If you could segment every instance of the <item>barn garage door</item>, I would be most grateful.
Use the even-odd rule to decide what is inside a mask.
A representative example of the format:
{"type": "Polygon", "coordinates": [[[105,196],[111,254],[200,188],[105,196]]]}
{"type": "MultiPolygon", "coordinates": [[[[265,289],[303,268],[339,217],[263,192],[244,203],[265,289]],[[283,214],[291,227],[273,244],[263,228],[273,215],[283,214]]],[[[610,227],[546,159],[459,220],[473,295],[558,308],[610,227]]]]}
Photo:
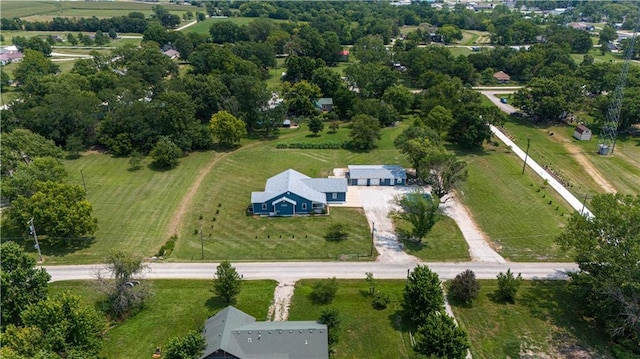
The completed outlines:
{"type": "Polygon", "coordinates": [[[378,178],[374,179],[370,179],[370,185],[373,186],[379,186],[380,184],[380,179],[376,179],[378,178]]]}
{"type": "Polygon", "coordinates": [[[366,186],[367,184],[367,179],[357,179],[357,185],[362,186],[366,186]]]}

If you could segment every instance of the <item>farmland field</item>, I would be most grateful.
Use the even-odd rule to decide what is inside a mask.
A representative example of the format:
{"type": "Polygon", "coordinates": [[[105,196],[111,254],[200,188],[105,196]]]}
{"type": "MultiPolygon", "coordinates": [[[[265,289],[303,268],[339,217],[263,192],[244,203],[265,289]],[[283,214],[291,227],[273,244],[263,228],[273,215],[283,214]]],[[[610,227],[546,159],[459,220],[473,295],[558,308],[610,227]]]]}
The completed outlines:
{"type": "MultiPolygon", "coordinates": [[[[49,20],[54,17],[58,16],[67,17],[91,17],[95,16],[99,18],[118,16],[123,16],[134,11],[143,13],[147,15],[152,13],[152,4],[137,2],[120,1],[116,2],[97,2],[63,1],[58,2],[48,1],[28,1],[6,0],[2,2],[2,17],[11,18],[18,17],[28,21],[37,21],[49,20]]],[[[181,16],[183,12],[190,10],[194,13],[197,7],[177,5],[165,3],[160,4],[171,12],[181,16]]]]}

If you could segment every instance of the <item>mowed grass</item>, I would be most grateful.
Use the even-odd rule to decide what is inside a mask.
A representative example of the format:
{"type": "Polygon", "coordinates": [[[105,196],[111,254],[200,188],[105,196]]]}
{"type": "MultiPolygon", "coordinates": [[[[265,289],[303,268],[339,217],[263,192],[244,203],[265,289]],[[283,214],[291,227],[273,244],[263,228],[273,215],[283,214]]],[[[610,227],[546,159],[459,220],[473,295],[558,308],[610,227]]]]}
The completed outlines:
{"type": "MultiPolygon", "coordinates": [[[[96,17],[101,18],[106,17],[123,16],[135,11],[150,15],[154,4],[137,2],[120,1],[114,2],[91,2],[69,1],[54,2],[48,1],[2,1],[2,17],[11,18],[18,17],[29,21],[40,20],[46,20],[56,16],[65,17],[96,17]]],[[[160,4],[171,12],[180,15],[188,10],[195,12],[198,8],[190,6],[183,6],[166,3],[160,4]]]]}
{"type": "Polygon", "coordinates": [[[213,152],[201,153],[195,152],[182,159],[178,167],[169,171],[155,171],[145,167],[135,171],[129,171],[128,158],[115,158],[102,154],[87,154],[79,159],[65,162],[72,183],[83,186],[83,176],[86,184],[88,200],[93,204],[94,214],[98,221],[98,230],[92,243],[78,242],[79,248],[73,251],[45,251],[47,263],[67,263],[74,264],[99,262],[103,260],[108,250],[116,248],[135,253],[148,257],[154,255],[162,244],[168,239],[167,230],[168,222],[199,171],[217,154],[213,152]]]}
{"type": "Polygon", "coordinates": [[[346,136],[347,129],[342,127],[336,135],[323,134],[319,137],[305,137],[310,133],[302,128],[282,131],[283,139],[249,145],[229,154],[216,163],[201,185],[184,218],[176,248],[172,256],[176,260],[201,259],[201,239],[199,229],[203,230],[205,260],[234,259],[282,260],[287,259],[320,259],[335,260],[344,256],[354,259],[370,253],[370,231],[363,210],[357,209],[331,207],[328,217],[320,215],[285,218],[271,218],[246,215],[252,191],[263,191],[267,179],[285,170],[292,168],[311,177],[328,177],[334,168],[360,163],[397,163],[404,164],[404,160],[390,142],[401,131],[399,127],[384,129],[385,137],[377,150],[367,153],[342,150],[298,150],[276,149],[276,144],[282,142],[319,141],[346,136]],[[338,222],[347,224],[349,229],[349,239],[340,242],[328,241],[324,238],[328,226],[338,222]]]}
{"type": "Polygon", "coordinates": [[[511,261],[571,261],[571,254],[563,251],[554,242],[565,226],[569,215],[573,212],[559,195],[549,187],[541,189],[542,179],[528,168],[521,176],[522,161],[503,147],[496,149],[487,147],[484,151],[466,154],[465,158],[468,163],[468,179],[460,184],[458,194],[463,204],[467,205],[475,221],[492,242],[494,246],[502,256],[511,261]]]}
{"type": "Polygon", "coordinates": [[[602,156],[596,153],[599,139],[597,127],[589,125],[594,133],[590,141],[578,141],[572,137],[575,127],[563,124],[545,125],[538,125],[526,120],[509,118],[505,124],[505,128],[511,135],[515,136],[515,140],[519,147],[526,148],[526,138],[532,138],[530,153],[532,158],[542,165],[548,165],[556,173],[569,180],[570,184],[569,190],[577,197],[582,198],[586,195],[591,196],[605,192],[602,188],[586,171],[582,165],[578,163],[572,155],[576,151],[566,146],[577,147],[578,151],[597,168],[598,172],[610,182],[620,193],[629,194],[635,194],[640,193],[640,138],[628,137],[621,136],[616,142],[616,147],[613,156],[602,156]]]}
{"type": "MultiPolygon", "coordinates": [[[[227,305],[211,291],[213,281],[205,280],[150,280],[151,286],[154,294],[148,301],[144,309],[133,317],[121,323],[117,323],[107,332],[103,342],[102,355],[107,358],[146,358],[151,356],[157,347],[164,347],[171,338],[183,335],[190,330],[201,331],[207,319],[227,305]]],[[[267,320],[269,306],[273,299],[273,295],[277,282],[269,280],[260,281],[244,281],[241,291],[234,306],[261,321],[267,320]]],[[[51,282],[49,292],[54,293],[68,290],[83,297],[87,304],[95,304],[103,298],[93,288],[92,282],[87,281],[51,282]]]]}
{"type": "MultiPolygon", "coordinates": [[[[364,280],[338,280],[339,286],[336,296],[331,304],[322,306],[313,304],[309,298],[311,291],[316,280],[304,280],[297,282],[289,313],[289,320],[317,320],[324,308],[335,308],[340,312],[341,328],[334,358],[408,358],[413,357],[413,353],[408,332],[413,329],[403,321],[401,314],[402,292],[405,284],[405,280],[377,280],[376,290],[389,295],[391,300],[387,308],[383,310],[373,309],[371,305],[372,297],[368,295],[369,286],[364,280]]],[[[366,274],[362,273],[363,279],[366,274]]]]}
{"type": "MultiPolygon", "coordinates": [[[[219,22],[228,21],[233,23],[236,25],[246,25],[252,22],[258,18],[252,17],[228,17],[226,18],[209,18],[196,24],[182,30],[182,32],[194,32],[204,34],[208,34],[210,28],[212,24],[219,22]]],[[[277,19],[269,19],[275,23],[288,22],[290,20],[277,19]]]]}
{"type": "Polygon", "coordinates": [[[481,280],[480,294],[472,307],[452,306],[457,321],[469,332],[473,358],[481,359],[533,357],[538,358],[562,358],[579,357],[587,353],[584,357],[599,358],[612,358],[608,348],[608,344],[600,334],[576,312],[575,299],[568,291],[568,282],[560,281],[525,281],[520,288],[516,304],[495,303],[490,297],[497,287],[495,280],[481,280]]]}
{"type": "MultiPolygon", "coordinates": [[[[453,219],[443,215],[439,215],[439,219],[431,230],[420,243],[408,241],[403,242],[405,250],[408,254],[413,255],[424,261],[457,261],[461,262],[470,261],[469,248],[459,228],[453,219]]],[[[408,222],[401,220],[396,220],[394,224],[398,227],[407,231],[411,231],[411,226],[408,222]]]]}

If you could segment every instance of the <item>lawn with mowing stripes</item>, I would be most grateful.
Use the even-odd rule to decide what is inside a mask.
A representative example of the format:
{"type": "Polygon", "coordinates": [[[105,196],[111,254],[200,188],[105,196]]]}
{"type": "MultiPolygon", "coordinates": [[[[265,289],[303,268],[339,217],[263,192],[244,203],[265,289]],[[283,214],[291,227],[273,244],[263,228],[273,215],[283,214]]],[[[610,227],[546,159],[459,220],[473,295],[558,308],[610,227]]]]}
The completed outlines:
{"type": "MultiPolygon", "coordinates": [[[[227,21],[231,22],[236,25],[247,25],[258,18],[252,17],[223,17],[221,18],[209,18],[196,24],[186,28],[180,31],[187,33],[188,32],[194,32],[202,34],[209,34],[209,29],[212,24],[220,22],[227,21]]],[[[289,22],[289,20],[277,19],[268,19],[275,23],[289,22]]]]}
{"type": "MultiPolygon", "coordinates": [[[[420,243],[409,241],[404,241],[405,251],[409,254],[417,257],[424,261],[430,262],[441,261],[456,261],[461,262],[470,261],[469,248],[459,228],[453,219],[443,215],[439,215],[439,220],[420,243]]],[[[408,222],[399,219],[394,221],[395,227],[410,231],[412,227],[408,222]]]]}
{"type": "MultiPolygon", "coordinates": [[[[127,15],[131,12],[141,12],[147,15],[153,14],[152,7],[155,4],[123,1],[113,2],[92,2],[70,1],[55,2],[49,1],[5,1],[2,2],[2,17],[11,18],[18,17],[29,21],[40,20],[49,20],[53,17],[57,16],[62,17],[96,17],[101,18],[106,17],[123,16],[127,15]]],[[[196,8],[165,3],[164,2],[163,7],[173,13],[180,15],[188,10],[194,12],[196,8]]]]}
{"type": "Polygon", "coordinates": [[[392,139],[401,131],[400,127],[385,129],[379,149],[367,153],[342,150],[309,150],[277,149],[275,144],[283,142],[320,141],[332,138],[345,138],[348,129],[342,127],[336,135],[323,134],[319,137],[305,137],[310,133],[302,128],[282,131],[282,139],[247,146],[229,154],[216,163],[203,182],[185,216],[174,253],[170,259],[181,260],[201,259],[201,244],[199,229],[203,228],[204,256],[205,260],[234,259],[250,260],[317,259],[335,260],[341,257],[355,258],[359,255],[368,255],[370,250],[370,231],[363,210],[332,207],[328,216],[311,216],[270,218],[245,215],[252,191],[263,191],[267,179],[285,170],[292,168],[311,177],[327,177],[335,167],[345,167],[349,164],[373,164],[398,163],[404,165],[405,161],[392,144],[392,139]],[[349,239],[339,242],[327,241],[324,236],[329,225],[338,222],[347,224],[349,229],[349,239]]]}
{"type": "Polygon", "coordinates": [[[563,251],[553,241],[559,235],[573,211],[551,187],[544,188],[541,178],[527,168],[525,175],[521,175],[522,162],[505,148],[492,149],[488,147],[482,151],[472,154],[468,154],[464,157],[468,163],[468,179],[459,186],[459,198],[467,206],[478,225],[493,243],[500,254],[507,259],[513,261],[571,261],[571,254],[563,251]]]}
{"type": "Polygon", "coordinates": [[[457,321],[470,333],[471,351],[474,359],[513,358],[527,357],[536,358],[571,358],[575,357],[604,358],[612,358],[609,346],[602,335],[576,311],[576,299],[568,291],[568,282],[560,281],[525,281],[520,288],[516,304],[497,303],[490,299],[497,286],[495,280],[481,280],[481,290],[478,298],[471,307],[452,306],[457,321]]]}
{"type": "MultiPolygon", "coordinates": [[[[368,283],[364,280],[338,280],[339,288],[335,298],[331,304],[322,306],[313,304],[308,297],[316,280],[304,280],[297,282],[289,313],[289,320],[317,320],[324,308],[335,308],[339,311],[342,324],[334,358],[407,358],[414,357],[408,333],[410,329],[409,325],[403,321],[400,314],[402,302],[402,291],[405,284],[405,280],[377,280],[376,290],[389,295],[391,301],[386,309],[382,310],[373,309],[371,305],[372,298],[368,293],[369,288],[368,283]]],[[[366,273],[362,273],[363,279],[366,273]]]]}
{"type": "Polygon", "coordinates": [[[95,235],[95,241],[88,247],[67,254],[62,258],[57,255],[66,253],[52,253],[45,249],[47,263],[57,263],[62,262],[72,264],[101,262],[109,249],[116,248],[140,254],[146,257],[152,256],[168,238],[166,225],[201,168],[218,155],[213,152],[195,152],[182,159],[178,167],[169,171],[155,171],[144,166],[138,171],[130,171],[127,158],[116,158],[102,154],[88,154],[76,160],[65,162],[72,183],[83,185],[83,176],[86,184],[88,200],[93,204],[94,214],[98,221],[98,230],[95,235]]]}
{"type": "MultiPolygon", "coordinates": [[[[112,359],[149,358],[157,346],[164,347],[171,338],[182,335],[191,330],[201,331],[207,318],[224,308],[226,304],[211,292],[212,281],[204,280],[150,280],[154,295],[148,300],[144,309],[133,317],[121,323],[117,323],[109,329],[103,342],[102,356],[112,359]]],[[[268,280],[260,281],[244,281],[241,291],[234,306],[261,321],[267,320],[269,306],[273,299],[273,295],[277,282],[268,280]]],[[[92,287],[92,283],[85,281],[51,282],[49,292],[54,293],[68,290],[83,297],[88,304],[95,304],[101,298],[92,287]]]]}

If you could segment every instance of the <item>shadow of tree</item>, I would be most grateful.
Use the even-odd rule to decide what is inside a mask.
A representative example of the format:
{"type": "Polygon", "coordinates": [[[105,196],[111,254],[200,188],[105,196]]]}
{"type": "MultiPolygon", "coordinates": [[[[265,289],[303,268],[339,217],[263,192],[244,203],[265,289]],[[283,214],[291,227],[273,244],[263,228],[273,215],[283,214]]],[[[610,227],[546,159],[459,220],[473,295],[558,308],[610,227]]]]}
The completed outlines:
{"type": "MultiPolygon", "coordinates": [[[[59,257],[65,256],[80,250],[88,248],[94,243],[95,239],[94,237],[82,237],[84,238],[72,239],[66,239],[64,245],[50,243],[45,239],[40,240],[40,246],[42,254],[46,256],[59,257]]],[[[25,241],[25,249],[31,252],[36,252],[35,247],[28,248],[26,244],[29,241],[25,241]]]]}
{"type": "Polygon", "coordinates": [[[225,299],[219,296],[212,296],[205,302],[205,306],[209,309],[216,312],[228,306],[229,305],[233,305],[234,303],[235,302],[229,303],[227,303],[225,299]]]}

